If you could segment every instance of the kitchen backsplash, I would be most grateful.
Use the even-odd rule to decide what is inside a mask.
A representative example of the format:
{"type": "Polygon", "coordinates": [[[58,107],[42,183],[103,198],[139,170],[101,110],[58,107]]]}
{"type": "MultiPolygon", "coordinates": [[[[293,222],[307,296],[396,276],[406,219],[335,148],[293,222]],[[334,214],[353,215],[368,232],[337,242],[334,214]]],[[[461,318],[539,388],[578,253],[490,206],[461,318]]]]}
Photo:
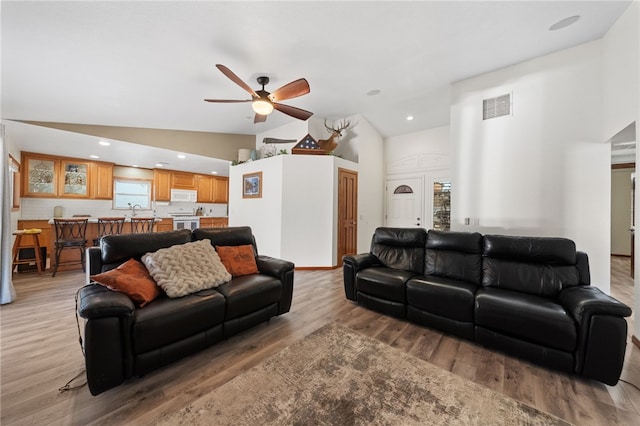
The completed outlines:
{"type": "MultiPolygon", "coordinates": [[[[50,198],[21,198],[21,206],[19,219],[31,220],[50,219],[54,216],[54,208],[61,205],[63,209],[62,217],[69,217],[76,215],[89,215],[93,217],[108,216],[131,216],[131,210],[112,209],[112,200],[85,200],[50,198]]],[[[189,203],[174,202],[170,203],[158,203],[152,202],[152,207],[155,207],[155,217],[169,217],[169,213],[179,212],[194,213],[198,207],[203,207],[204,215],[209,216],[222,217],[227,216],[227,204],[189,203]]],[[[139,216],[154,216],[154,209],[140,210],[136,209],[139,216]]]]}

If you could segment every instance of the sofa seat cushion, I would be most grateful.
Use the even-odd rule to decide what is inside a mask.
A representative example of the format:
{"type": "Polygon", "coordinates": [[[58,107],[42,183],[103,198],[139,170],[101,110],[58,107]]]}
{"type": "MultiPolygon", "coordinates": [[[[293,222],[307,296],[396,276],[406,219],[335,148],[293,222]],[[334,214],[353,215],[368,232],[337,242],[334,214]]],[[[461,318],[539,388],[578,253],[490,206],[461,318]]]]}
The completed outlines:
{"type": "Polygon", "coordinates": [[[576,347],[577,335],[575,322],[566,311],[562,305],[551,299],[529,294],[495,288],[481,288],[476,292],[475,317],[476,325],[516,338],[533,343],[565,351],[574,351],[576,347]]]}
{"type": "Polygon", "coordinates": [[[406,299],[405,283],[411,278],[418,275],[414,272],[400,270],[384,267],[371,267],[357,273],[356,282],[356,289],[357,291],[391,301],[405,303],[406,299]]]}
{"type": "Polygon", "coordinates": [[[454,279],[427,275],[415,277],[408,281],[406,292],[408,305],[439,316],[464,322],[473,322],[474,318],[474,297],[478,286],[470,283],[454,279]]]}
{"type": "Polygon", "coordinates": [[[227,306],[225,320],[237,318],[249,314],[266,307],[279,301],[282,293],[282,287],[281,283],[278,279],[268,275],[262,274],[252,274],[233,278],[230,282],[221,285],[217,287],[217,291],[225,297],[227,306]]]}
{"type": "Polygon", "coordinates": [[[151,302],[144,307],[136,310],[132,330],[133,350],[135,354],[140,354],[181,340],[220,324],[224,321],[225,309],[225,298],[213,289],[209,289],[179,298],[161,297],[151,302]]]}

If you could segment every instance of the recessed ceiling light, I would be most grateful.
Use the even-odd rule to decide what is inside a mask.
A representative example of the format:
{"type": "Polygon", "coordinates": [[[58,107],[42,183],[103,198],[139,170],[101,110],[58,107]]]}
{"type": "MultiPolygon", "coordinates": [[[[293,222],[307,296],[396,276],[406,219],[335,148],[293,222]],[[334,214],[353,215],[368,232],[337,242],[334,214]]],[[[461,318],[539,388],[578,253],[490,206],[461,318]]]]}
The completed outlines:
{"type": "Polygon", "coordinates": [[[103,146],[110,146],[111,143],[107,141],[99,141],[99,144],[103,146]]]}
{"type": "Polygon", "coordinates": [[[187,156],[183,154],[179,154],[176,156],[180,159],[185,159],[186,157],[187,156]]]}
{"type": "Polygon", "coordinates": [[[163,167],[163,164],[161,163],[156,163],[155,167],[163,167]]]}
{"type": "Polygon", "coordinates": [[[576,15],[569,17],[561,20],[552,25],[548,30],[553,31],[568,27],[580,19],[580,15],[576,15]]]}
{"type": "Polygon", "coordinates": [[[367,92],[368,97],[369,96],[374,96],[379,94],[382,92],[378,89],[374,89],[367,92]]]}
{"type": "Polygon", "coordinates": [[[210,173],[214,174],[218,174],[218,172],[217,171],[213,171],[210,173]]]}
{"type": "Polygon", "coordinates": [[[96,159],[100,158],[99,156],[95,155],[90,155],[90,158],[96,159]]]}
{"type": "Polygon", "coordinates": [[[406,117],[406,118],[407,121],[411,121],[415,118],[411,115],[410,115],[406,117]]]}
{"type": "Polygon", "coordinates": [[[139,167],[137,164],[133,164],[132,167],[136,168],[139,167]]]}

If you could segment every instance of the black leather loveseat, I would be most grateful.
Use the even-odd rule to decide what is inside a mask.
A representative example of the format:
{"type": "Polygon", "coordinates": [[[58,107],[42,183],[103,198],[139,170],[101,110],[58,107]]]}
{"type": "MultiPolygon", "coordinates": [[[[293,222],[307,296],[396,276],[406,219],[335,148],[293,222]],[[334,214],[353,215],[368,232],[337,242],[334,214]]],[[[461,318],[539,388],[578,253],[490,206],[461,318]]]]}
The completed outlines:
{"type": "Polygon", "coordinates": [[[140,309],[124,294],[94,283],[83,287],[79,292],[78,313],[84,320],[84,337],[83,344],[88,385],[91,393],[96,395],[120,384],[130,377],[143,375],[168,363],[209,346],[253,326],[290,310],[293,290],[294,263],[258,255],[255,240],[249,227],[237,227],[171,231],[152,233],[104,236],[99,247],[88,248],[87,277],[113,269],[132,258],[139,260],[145,253],[198,240],[209,239],[213,246],[231,246],[252,245],[259,273],[235,277],[220,286],[177,298],[170,298],[163,294],[140,309]]]}
{"type": "Polygon", "coordinates": [[[343,271],[346,297],[368,308],[457,335],[555,369],[577,374],[612,385],[617,384],[623,365],[627,336],[627,324],[625,318],[632,313],[629,307],[590,285],[590,275],[587,255],[576,250],[574,242],[564,238],[529,237],[484,235],[477,233],[430,231],[419,228],[378,228],[373,236],[370,253],[344,257],[343,271]]]}

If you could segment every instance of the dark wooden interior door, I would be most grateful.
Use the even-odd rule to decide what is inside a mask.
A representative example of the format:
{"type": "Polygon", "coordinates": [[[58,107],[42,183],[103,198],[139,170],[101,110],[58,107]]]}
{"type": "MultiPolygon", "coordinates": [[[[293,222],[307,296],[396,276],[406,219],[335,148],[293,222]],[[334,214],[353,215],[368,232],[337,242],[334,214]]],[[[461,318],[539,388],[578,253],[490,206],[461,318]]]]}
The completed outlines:
{"type": "Polygon", "coordinates": [[[337,257],[338,265],[342,265],[342,260],[343,256],[357,253],[357,190],[358,176],[357,172],[351,170],[339,168],[338,178],[339,182],[338,189],[338,259],[337,257]]]}

